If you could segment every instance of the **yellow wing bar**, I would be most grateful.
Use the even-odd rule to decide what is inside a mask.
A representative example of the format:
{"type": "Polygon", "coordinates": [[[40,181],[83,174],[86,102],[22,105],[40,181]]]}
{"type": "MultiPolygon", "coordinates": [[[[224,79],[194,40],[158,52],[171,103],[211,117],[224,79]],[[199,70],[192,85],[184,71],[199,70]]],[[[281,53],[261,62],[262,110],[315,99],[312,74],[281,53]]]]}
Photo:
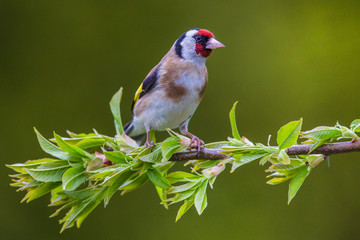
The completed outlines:
{"type": "Polygon", "coordinates": [[[135,105],[136,103],[139,99],[141,93],[143,89],[142,90],[143,83],[141,83],[141,84],[137,90],[134,97],[134,101],[135,105]]]}

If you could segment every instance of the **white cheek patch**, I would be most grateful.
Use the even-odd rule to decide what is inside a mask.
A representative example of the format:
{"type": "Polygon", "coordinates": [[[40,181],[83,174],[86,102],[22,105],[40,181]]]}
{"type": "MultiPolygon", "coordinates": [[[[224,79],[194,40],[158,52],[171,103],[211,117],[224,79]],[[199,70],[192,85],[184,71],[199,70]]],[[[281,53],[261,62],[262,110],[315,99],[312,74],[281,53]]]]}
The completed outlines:
{"type": "Polygon", "coordinates": [[[186,33],[186,36],[181,43],[182,49],[182,55],[185,60],[192,61],[198,63],[204,63],[206,62],[206,58],[205,58],[200,55],[196,53],[195,48],[195,41],[193,38],[193,37],[197,32],[197,30],[191,30],[186,33]]]}
{"type": "Polygon", "coordinates": [[[195,57],[196,56],[195,47],[195,42],[192,42],[191,39],[186,39],[186,37],[182,43],[181,42],[182,48],[182,54],[184,59],[189,60],[195,57]]]}

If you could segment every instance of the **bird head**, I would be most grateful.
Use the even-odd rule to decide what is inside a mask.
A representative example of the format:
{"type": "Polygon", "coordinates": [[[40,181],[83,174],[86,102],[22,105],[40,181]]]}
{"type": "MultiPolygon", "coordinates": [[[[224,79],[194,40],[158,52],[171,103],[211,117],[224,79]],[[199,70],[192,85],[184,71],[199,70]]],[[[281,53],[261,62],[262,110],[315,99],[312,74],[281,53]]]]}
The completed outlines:
{"type": "Polygon", "coordinates": [[[203,29],[196,28],[188,31],[181,35],[179,39],[175,43],[175,50],[178,56],[186,60],[198,62],[205,62],[210,55],[213,49],[221,47],[225,47],[223,44],[216,40],[214,35],[210,31],[203,29]]]}

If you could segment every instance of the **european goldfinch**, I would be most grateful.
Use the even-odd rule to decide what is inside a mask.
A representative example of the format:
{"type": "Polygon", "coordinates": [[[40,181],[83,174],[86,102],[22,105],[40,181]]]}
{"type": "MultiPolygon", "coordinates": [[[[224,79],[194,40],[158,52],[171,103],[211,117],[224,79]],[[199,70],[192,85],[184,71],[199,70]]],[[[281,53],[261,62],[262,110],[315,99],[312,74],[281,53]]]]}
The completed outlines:
{"type": "Polygon", "coordinates": [[[208,78],[207,69],[205,65],[207,59],[214,48],[224,47],[224,45],[215,39],[214,35],[209,31],[204,29],[194,28],[181,35],[175,42],[169,51],[155,67],[148,74],[136,92],[131,109],[133,114],[133,119],[124,126],[124,130],[127,135],[136,139],[139,139],[146,134],[146,139],[145,146],[151,149],[154,143],[149,140],[149,133],[151,130],[162,131],[168,128],[172,129],[179,128],[181,132],[191,138],[191,146],[200,149],[204,142],[188,131],[188,125],[190,120],[202,99],[207,84],[208,78]]]}

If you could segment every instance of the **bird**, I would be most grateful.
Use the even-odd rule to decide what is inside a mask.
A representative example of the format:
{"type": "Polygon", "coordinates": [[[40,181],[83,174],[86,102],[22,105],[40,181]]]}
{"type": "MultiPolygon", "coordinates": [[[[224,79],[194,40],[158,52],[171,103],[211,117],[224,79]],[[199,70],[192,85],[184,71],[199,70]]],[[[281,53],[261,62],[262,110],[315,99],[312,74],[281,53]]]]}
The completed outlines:
{"type": "Polygon", "coordinates": [[[140,85],[135,94],[131,108],[133,119],[124,126],[124,130],[125,134],[137,140],[146,138],[145,147],[151,150],[154,145],[154,141],[150,141],[149,135],[150,131],[163,131],[169,128],[174,129],[179,128],[181,133],[191,138],[190,148],[199,150],[204,146],[204,142],[200,138],[189,132],[188,128],[189,122],[203,97],[208,80],[208,76],[207,69],[205,64],[213,49],[225,47],[222,43],[215,39],[214,34],[205,29],[193,28],[181,35],[175,42],[167,53],[161,60],[148,74],[140,85]]]}

